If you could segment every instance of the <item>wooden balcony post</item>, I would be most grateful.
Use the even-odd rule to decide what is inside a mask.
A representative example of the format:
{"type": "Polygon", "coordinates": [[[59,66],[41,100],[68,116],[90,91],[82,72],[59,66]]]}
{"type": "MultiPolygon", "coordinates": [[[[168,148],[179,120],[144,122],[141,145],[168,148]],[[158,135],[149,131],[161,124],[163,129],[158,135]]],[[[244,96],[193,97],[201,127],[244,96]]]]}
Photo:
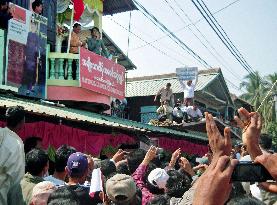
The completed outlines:
{"type": "Polygon", "coordinates": [[[55,79],[55,59],[54,58],[50,58],[50,79],[55,79]]]}
{"type": "Polygon", "coordinates": [[[64,79],[64,70],[63,69],[64,59],[60,59],[58,60],[59,62],[59,79],[64,79]]]}
{"type": "Polygon", "coordinates": [[[73,79],[72,76],[72,62],[73,60],[72,59],[68,59],[68,80],[72,80],[73,79]]]}

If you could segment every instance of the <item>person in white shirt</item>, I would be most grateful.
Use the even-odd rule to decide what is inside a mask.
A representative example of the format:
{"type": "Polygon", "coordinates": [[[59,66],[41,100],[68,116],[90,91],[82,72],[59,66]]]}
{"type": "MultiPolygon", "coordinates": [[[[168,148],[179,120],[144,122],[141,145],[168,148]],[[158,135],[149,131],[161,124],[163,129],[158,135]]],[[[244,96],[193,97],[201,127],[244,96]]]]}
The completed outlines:
{"type": "Polygon", "coordinates": [[[182,87],[184,91],[184,103],[190,105],[188,106],[192,106],[193,104],[194,93],[196,82],[197,84],[197,75],[196,78],[194,82],[191,80],[188,81],[184,83],[184,81],[180,80],[179,80],[182,87]]]}
{"type": "Polygon", "coordinates": [[[182,102],[178,99],[174,108],[173,111],[172,116],[173,114],[173,121],[175,121],[175,122],[180,124],[181,123],[182,123],[184,116],[182,109],[181,103],[182,102]]]}
{"type": "Polygon", "coordinates": [[[163,101],[163,104],[157,109],[157,113],[161,116],[166,116],[166,118],[172,121],[172,116],[173,108],[169,105],[169,101],[165,100],[167,101],[163,101]]]}
{"type": "Polygon", "coordinates": [[[24,146],[22,141],[20,137],[15,133],[21,130],[25,122],[25,113],[23,107],[17,106],[8,108],[6,112],[7,123],[7,127],[0,129],[0,205],[15,204],[20,205],[24,203],[22,193],[20,190],[20,182],[23,177],[25,173],[25,161],[24,146]]]}
{"type": "Polygon", "coordinates": [[[189,106],[187,110],[187,113],[189,117],[190,117],[192,121],[200,121],[203,117],[203,115],[199,108],[198,109],[197,105],[192,105],[194,106],[189,106]]]}

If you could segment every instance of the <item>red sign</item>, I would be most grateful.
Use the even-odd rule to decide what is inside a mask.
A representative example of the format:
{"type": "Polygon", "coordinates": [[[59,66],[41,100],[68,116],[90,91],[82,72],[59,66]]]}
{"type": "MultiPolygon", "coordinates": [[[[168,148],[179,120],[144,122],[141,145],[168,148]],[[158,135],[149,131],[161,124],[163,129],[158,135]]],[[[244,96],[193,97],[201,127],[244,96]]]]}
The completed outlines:
{"type": "Polygon", "coordinates": [[[123,99],[125,96],[125,68],[122,66],[110,60],[91,52],[84,48],[80,48],[80,81],[81,87],[99,93],[119,99],[123,99]]]}

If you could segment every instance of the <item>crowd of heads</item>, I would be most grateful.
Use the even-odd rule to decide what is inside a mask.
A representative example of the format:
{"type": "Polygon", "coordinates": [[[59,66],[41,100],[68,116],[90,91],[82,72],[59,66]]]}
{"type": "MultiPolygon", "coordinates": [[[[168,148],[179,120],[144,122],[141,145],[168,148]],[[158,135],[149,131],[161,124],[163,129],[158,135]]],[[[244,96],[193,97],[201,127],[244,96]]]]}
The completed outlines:
{"type": "MultiPolygon", "coordinates": [[[[25,151],[26,173],[21,183],[23,197],[30,205],[55,204],[74,204],[79,205],[83,204],[146,205],[193,204],[202,204],[206,202],[210,204],[264,204],[261,200],[252,197],[241,183],[231,181],[232,172],[240,159],[247,156],[257,163],[262,163],[276,181],[277,175],[277,155],[271,150],[272,140],[269,135],[261,134],[261,119],[258,113],[249,113],[244,109],[239,109],[240,118],[235,116],[236,123],[244,130],[242,144],[231,146],[230,128],[225,128],[223,136],[218,130],[211,114],[205,113],[207,134],[209,141],[209,150],[204,156],[187,160],[180,149],[175,150],[172,154],[166,155],[162,149],[152,146],[147,150],[140,149],[134,146],[135,149],[126,148],[126,150],[119,149],[112,157],[102,160],[80,152],[71,146],[65,145],[60,146],[55,152],[53,172],[49,173],[49,157],[47,153],[42,147],[42,139],[33,136],[25,139],[25,151]],[[32,183],[32,189],[26,194],[24,190],[28,189],[32,183]]],[[[12,107],[7,110],[6,115],[8,129],[19,130],[25,120],[23,107],[12,107]]],[[[277,184],[271,183],[269,187],[267,182],[260,184],[261,192],[268,191],[272,192],[276,191],[277,184]]]]}

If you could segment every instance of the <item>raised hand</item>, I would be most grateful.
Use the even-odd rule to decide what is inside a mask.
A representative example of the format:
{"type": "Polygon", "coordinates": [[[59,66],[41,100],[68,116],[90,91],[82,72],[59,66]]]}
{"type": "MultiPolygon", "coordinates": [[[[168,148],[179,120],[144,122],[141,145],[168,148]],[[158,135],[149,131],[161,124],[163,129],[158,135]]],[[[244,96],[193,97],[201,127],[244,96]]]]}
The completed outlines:
{"type": "Polygon", "coordinates": [[[247,151],[248,151],[250,155],[252,160],[253,160],[258,156],[262,154],[262,152],[259,146],[259,140],[261,132],[262,126],[262,120],[260,114],[256,112],[253,112],[249,113],[246,109],[242,108],[241,107],[238,111],[240,117],[236,116],[234,118],[238,125],[243,131],[242,138],[244,146],[245,145],[247,145],[247,151]]]}
{"type": "Polygon", "coordinates": [[[232,160],[227,156],[221,156],[218,158],[213,158],[212,163],[200,178],[199,178],[197,183],[193,201],[193,205],[222,205],[228,200],[231,189],[231,183],[230,185],[231,176],[235,166],[239,162],[236,160],[232,160]]]}
{"type": "Polygon", "coordinates": [[[127,153],[128,152],[126,152],[121,149],[119,149],[115,154],[112,159],[113,159],[115,163],[116,163],[124,159],[124,158],[127,153]]]}
{"type": "Polygon", "coordinates": [[[175,165],[178,159],[181,154],[181,149],[179,148],[173,152],[169,165],[169,167],[174,168],[175,165]]]}
{"type": "Polygon", "coordinates": [[[231,143],[230,128],[228,127],[227,126],[224,130],[224,136],[221,135],[216,125],[212,115],[206,112],[205,114],[206,122],[206,129],[209,141],[209,144],[213,153],[213,156],[220,156],[225,155],[229,156],[231,152],[231,143]]]}
{"type": "Polygon", "coordinates": [[[196,175],[195,174],[195,173],[190,163],[185,157],[181,157],[180,160],[180,162],[179,163],[181,168],[185,171],[192,176],[196,175]]]}
{"type": "Polygon", "coordinates": [[[143,161],[142,164],[147,165],[156,157],[157,152],[158,148],[154,146],[151,146],[147,152],[143,161]]]}

